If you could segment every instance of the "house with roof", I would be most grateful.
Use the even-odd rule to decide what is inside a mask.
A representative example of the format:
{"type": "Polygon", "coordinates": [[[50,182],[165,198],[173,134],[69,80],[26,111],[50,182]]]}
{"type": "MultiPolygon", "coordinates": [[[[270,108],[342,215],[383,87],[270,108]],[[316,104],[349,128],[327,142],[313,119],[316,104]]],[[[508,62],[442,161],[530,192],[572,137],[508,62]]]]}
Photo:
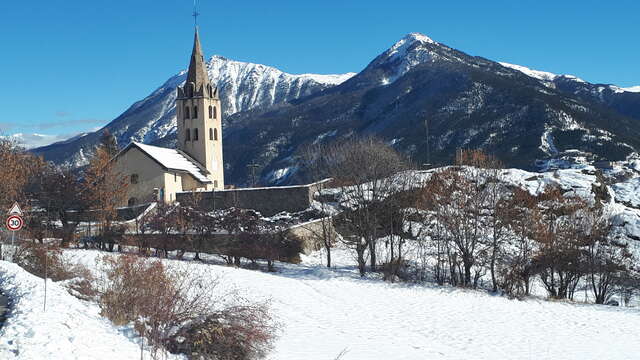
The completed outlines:
{"type": "Polygon", "coordinates": [[[127,191],[127,206],[158,200],[168,202],[176,201],[176,193],[188,191],[208,191],[224,189],[224,172],[222,148],[222,135],[221,104],[218,94],[218,89],[211,85],[207,72],[198,32],[196,27],[192,54],[185,84],[177,89],[176,107],[177,129],[177,148],[172,149],[132,142],[113,158],[115,171],[126,176],[128,182],[127,191]]]}

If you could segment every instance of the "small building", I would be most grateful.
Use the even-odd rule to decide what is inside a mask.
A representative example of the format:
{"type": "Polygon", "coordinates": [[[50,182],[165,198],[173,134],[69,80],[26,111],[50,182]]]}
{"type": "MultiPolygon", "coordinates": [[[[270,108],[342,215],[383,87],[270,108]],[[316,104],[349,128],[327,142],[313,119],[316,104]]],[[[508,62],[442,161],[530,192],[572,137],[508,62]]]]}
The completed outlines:
{"type": "Polygon", "coordinates": [[[209,79],[203,54],[199,39],[198,29],[196,27],[192,53],[185,83],[177,89],[176,108],[177,132],[177,149],[172,149],[132,142],[114,157],[116,171],[128,178],[126,205],[131,206],[141,203],[157,200],[168,202],[176,201],[176,193],[186,191],[207,191],[224,189],[224,172],[222,146],[221,102],[218,95],[218,89],[212,86],[209,79]]]}
{"type": "Polygon", "coordinates": [[[213,188],[213,182],[207,175],[207,170],[197,161],[181,150],[148,145],[136,142],[132,142],[115,156],[114,161],[116,160],[115,171],[121,174],[126,174],[128,182],[127,206],[131,206],[156,200],[171,202],[176,199],[176,193],[184,191],[194,191],[209,190],[213,188]]]}

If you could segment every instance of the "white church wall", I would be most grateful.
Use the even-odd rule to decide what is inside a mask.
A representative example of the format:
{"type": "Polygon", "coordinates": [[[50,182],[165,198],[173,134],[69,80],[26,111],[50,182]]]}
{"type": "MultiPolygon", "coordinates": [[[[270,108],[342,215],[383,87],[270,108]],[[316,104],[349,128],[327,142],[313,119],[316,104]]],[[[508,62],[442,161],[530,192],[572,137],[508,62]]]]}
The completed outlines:
{"type": "Polygon", "coordinates": [[[128,184],[126,201],[123,205],[127,205],[128,199],[135,198],[137,203],[149,202],[153,197],[154,189],[163,189],[165,201],[169,201],[169,197],[170,193],[175,200],[175,193],[181,190],[174,187],[170,187],[170,192],[166,190],[167,175],[162,167],[137,148],[133,147],[117,158],[115,168],[116,171],[127,177],[128,184]],[[132,179],[132,175],[137,175],[137,181],[132,179]],[[136,182],[132,184],[132,180],[136,182]]]}

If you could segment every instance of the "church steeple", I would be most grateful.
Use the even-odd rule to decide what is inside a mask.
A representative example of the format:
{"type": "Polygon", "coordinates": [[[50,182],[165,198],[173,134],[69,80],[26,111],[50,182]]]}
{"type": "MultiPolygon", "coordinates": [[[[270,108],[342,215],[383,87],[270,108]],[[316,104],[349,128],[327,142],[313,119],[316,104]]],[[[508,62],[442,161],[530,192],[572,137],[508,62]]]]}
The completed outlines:
{"type": "Polygon", "coordinates": [[[197,97],[217,98],[217,90],[212,87],[209,79],[202,49],[199,38],[198,28],[196,27],[195,31],[193,48],[190,60],[187,76],[184,87],[178,90],[178,97],[188,98],[197,97]]]}
{"type": "Polygon", "coordinates": [[[196,89],[200,89],[202,85],[209,85],[209,79],[207,75],[206,67],[202,50],[200,42],[199,37],[198,29],[196,27],[194,38],[194,42],[186,83],[194,82],[196,89]]]}
{"type": "Polygon", "coordinates": [[[222,148],[222,138],[221,103],[216,89],[212,86],[208,76],[198,31],[196,26],[192,53],[186,79],[184,85],[177,88],[176,110],[177,130],[177,147],[199,162],[207,171],[207,176],[213,183],[207,188],[224,189],[224,172],[222,148]]]}

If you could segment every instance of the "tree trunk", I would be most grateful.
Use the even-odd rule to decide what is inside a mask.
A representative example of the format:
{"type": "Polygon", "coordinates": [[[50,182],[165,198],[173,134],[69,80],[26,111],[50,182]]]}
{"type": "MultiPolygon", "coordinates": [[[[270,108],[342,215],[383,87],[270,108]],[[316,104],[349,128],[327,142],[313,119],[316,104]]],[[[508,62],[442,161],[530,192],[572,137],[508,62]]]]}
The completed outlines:
{"type": "Polygon", "coordinates": [[[330,246],[326,246],[327,256],[326,254],[327,260],[327,268],[330,268],[331,266],[331,250],[330,246]]]}
{"type": "Polygon", "coordinates": [[[359,272],[361,277],[364,277],[366,272],[366,261],[364,257],[364,252],[366,248],[367,247],[363,244],[359,243],[356,246],[357,257],[359,272]]]}
{"type": "Polygon", "coordinates": [[[490,268],[491,278],[492,280],[493,292],[497,292],[497,282],[495,274],[495,248],[491,259],[490,268]]]}
{"type": "Polygon", "coordinates": [[[370,261],[370,267],[372,272],[376,272],[376,262],[377,264],[376,256],[376,252],[375,239],[374,241],[373,239],[369,241],[370,261]]]}
{"type": "Polygon", "coordinates": [[[464,273],[464,278],[463,285],[467,287],[470,286],[471,282],[471,274],[472,262],[466,259],[463,259],[464,273]]]}

